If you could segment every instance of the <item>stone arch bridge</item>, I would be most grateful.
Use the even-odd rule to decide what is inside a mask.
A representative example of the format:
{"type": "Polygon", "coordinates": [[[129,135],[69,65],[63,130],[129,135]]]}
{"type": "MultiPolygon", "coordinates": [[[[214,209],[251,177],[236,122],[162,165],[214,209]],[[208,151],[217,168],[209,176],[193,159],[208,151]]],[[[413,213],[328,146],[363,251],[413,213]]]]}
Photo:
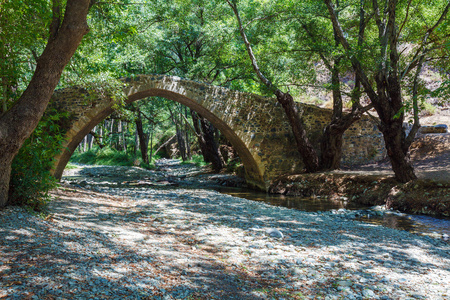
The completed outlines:
{"type": "MultiPolygon", "coordinates": [[[[128,103],[152,96],[157,96],[178,102],[191,108],[206,118],[225,135],[235,148],[244,165],[246,179],[249,185],[266,191],[271,181],[281,174],[300,173],[303,169],[301,158],[297,152],[295,142],[283,110],[274,98],[264,97],[253,94],[240,92],[170,76],[156,75],[140,75],[133,78],[122,79],[123,89],[128,103]]],[[[57,156],[53,175],[60,180],[64,169],[74,151],[86,134],[114,111],[114,103],[110,98],[90,94],[83,88],[73,87],[55,91],[49,106],[62,111],[68,111],[71,116],[64,125],[67,130],[62,152],[57,156]]],[[[368,118],[364,118],[346,132],[343,153],[343,163],[359,163],[377,160],[382,157],[383,141],[380,133],[368,118]]],[[[308,130],[312,143],[318,147],[321,133],[331,117],[331,111],[314,106],[299,103],[299,111],[308,130]]]]}

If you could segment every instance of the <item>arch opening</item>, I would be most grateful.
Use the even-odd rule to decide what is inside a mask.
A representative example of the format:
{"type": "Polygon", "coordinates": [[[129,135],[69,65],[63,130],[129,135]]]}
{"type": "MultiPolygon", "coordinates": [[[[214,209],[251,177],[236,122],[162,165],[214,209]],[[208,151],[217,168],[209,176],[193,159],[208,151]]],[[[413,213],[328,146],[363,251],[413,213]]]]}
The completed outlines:
{"type": "MultiPolygon", "coordinates": [[[[131,93],[126,100],[127,104],[150,97],[161,97],[169,100],[174,101],[186,106],[200,114],[213,124],[228,140],[231,143],[241,159],[244,166],[246,179],[249,186],[259,189],[266,190],[266,188],[262,173],[251,153],[245,144],[232,128],[212,112],[200,104],[186,96],[172,91],[160,88],[151,88],[139,92],[131,93]]],[[[62,152],[56,158],[56,162],[53,174],[56,178],[61,179],[64,170],[72,155],[85,136],[97,125],[114,112],[111,101],[108,105],[94,107],[88,111],[74,123],[67,133],[67,141],[62,152]]]]}

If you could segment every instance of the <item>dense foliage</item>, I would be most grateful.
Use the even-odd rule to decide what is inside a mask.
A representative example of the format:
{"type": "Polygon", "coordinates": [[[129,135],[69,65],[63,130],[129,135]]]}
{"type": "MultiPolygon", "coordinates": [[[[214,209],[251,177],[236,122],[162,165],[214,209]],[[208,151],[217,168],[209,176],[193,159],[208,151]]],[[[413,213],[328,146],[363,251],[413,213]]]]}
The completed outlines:
{"type": "MultiPolygon", "coordinates": [[[[378,125],[383,128],[402,123],[404,118],[418,124],[420,110],[432,111],[436,105],[448,105],[449,81],[450,22],[445,10],[449,2],[441,0],[426,2],[415,0],[407,1],[381,0],[377,1],[351,0],[333,1],[239,0],[228,1],[180,0],[123,0],[119,1],[93,1],[88,16],[90,30],[62,75],[58,88],[79,85],[96,92],[110,95],[118,102],[117,112],[96,127],[78,149],[77,159],[81,159],[80,154],[89,150],[83,157],[89,162],[106,163],[109,158],[114,158],[108,163],[121,163],[150,166],[156,150],[175,135],[179,154],[185,161],[200,151],[203,132],[197,128],[208,128],[213,141],[227,145],[219,133],[208,127],[184,106],[159,98],[145,99],[125,107],[119,78],[152,73],[174,75],[243,91],[269,95],[271,91],[258,78],[247,55],[233,12],[227,2],[234,4],[239,10],[245,32],[261,70],[273,84],[299,101],[308,102],[335,109],[333,120],[342,119],[343,111],[363,113],[362,106],[378,102],[370,91],[382,91],[380,75],[397,73],[398,83],[399,105],[393,108],[393,113],[378,125]],[[422,78],[425,69],[436,77],[431,86],[422,78]],[[395,27],[396,32],[389,36],[382,30],[395,27]],[[395,26],[388,21],[395,17],[395,26]]],[[[56,13],[53,4],[67,1],[26,0],[20,1],[5,0],[1,2],[0,39],[1,114],[6,112],[18,99],[29,83],[49,35],[49,27],[56,13]]],[[[60,140],[58,131],[53,138],[46,130],[58,123],[57,114],[44,120],[23,147],[14,162],[11,198],[14,203],[36,202],[39,197],[46,199],[46,192],[53,184],[48,175],[52,156],[60,140]],[[28,185],[33,186],[34,191],[24,189],[28,185]],[[36,196],[27,200],[27,194],[36,196]]],[[[399,137],[405,134],[396,125],[399,137]]],[[[383,117],[384,112],[377,108],[377,114],[383,117]]]]}
{"type": "Polygon", "coordinates": [[[63,139],[65,133],[61,125],[67,114],[51,110],[46,113],[31,136],[26,141],[13,161],[10,184],[9,195],[9,203],[13,205],[25,205],[35,210],[41,210],[50,199],[48,192],[52,189],[57,186],[57,180],[51,175],[50,170],[52,167],[53,160],[60,150],[63,139]]]}

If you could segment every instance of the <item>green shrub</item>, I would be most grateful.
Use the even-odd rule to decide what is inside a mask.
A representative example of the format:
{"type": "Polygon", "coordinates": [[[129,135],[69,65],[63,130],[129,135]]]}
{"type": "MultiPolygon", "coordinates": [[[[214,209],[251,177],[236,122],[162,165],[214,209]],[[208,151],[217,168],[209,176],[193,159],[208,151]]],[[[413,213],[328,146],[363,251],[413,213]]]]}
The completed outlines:
{"type": "Polygon", "coordinates": [[[73,154],[70,161],[76,163],[86,164],[91,165],[100,165],[123,166],[138,166],[149,169],[154,168],[154,163],[153,165],[154,158],[152,159],[152,163],[148,164],[143,163],[140,152],[139,150],[136,155],[122,151],[118,151],[109,147],[106,147],[102,149],[94,148],[88,151],[82,153],[76,152],[73,154]]]}
{"type": "Polygon", "coordinates": [[[26,140],[13,161],[11,174],[8,205],[22,205],[27,206],[36,211],[40,211],[50,199],[48,192],[57,186],[57,181],[50,173],[55,155],[60,151],[64,136],[63,121],[67,117],[67,113],[59,113],[55,110],[46,113],[30,137],[26,140]]]}
{"type": "Polygon", "coordinates": [[[130,155],[125,152],[121,151],[119,151],[109,148],[103,148],[97,152],[96,160],[96,164],[104,165],[125,166],[133,166],[135,158],[133,155],[130,155]]]}
{"type": "Polygon", "coordinates": [[[202,167],[207,165],[210,163],[205,162],[203,156],[198,154],[193,154],[195,155],[192,155],[191,159],[186,161],[182,162],[182,164],[194,164],[199,167],[202,167]]]}
{"type": "Polygon", "coordinates": [[[72,162],[83,164],[95,164],[96,158],[96,150],[89,150],[87,151],[82,153],[76,152],[72,155],[71,159],[71,163],[72,162]]]}

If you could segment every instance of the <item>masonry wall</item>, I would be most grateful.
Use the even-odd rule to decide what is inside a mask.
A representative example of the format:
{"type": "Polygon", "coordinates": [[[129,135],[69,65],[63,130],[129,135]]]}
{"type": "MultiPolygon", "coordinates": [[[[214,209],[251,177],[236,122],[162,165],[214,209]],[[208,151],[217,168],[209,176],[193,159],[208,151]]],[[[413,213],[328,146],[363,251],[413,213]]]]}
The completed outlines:
{"type": "MultiPolygon", "coordinates": [[[[206,117],[230,140],[237,150],[245,166],[247,180],[260,188],[267,187],[271,180],[282,174],[303,172],[303,165],[287,120],[281,107],[274,98],[269,98],[247,93],[240,92],[174,77],[158,75],[141,75],[134,78],[124,79],[124,92],[130,102],[151,96],[160,96],[179,102],[190,107],[206,117]]],[[[56,91],[51,104],[61,110],[69,111],[73,117],[67,123],[67,149],[58,160],[60,173],[79,141],[94,126],[113,111],[111,100],[106,97],[102,98],[91,95],[85,89],[75,88],[56,91]]],[[[368,118],[363,118],[349,129],[344,136],[343,163],[348,165],[378,161],[385,156],[383,140],[381,134],[368,118]]],[[[311,105],[297,104],[313,145],[318,149],[323,130],[331,118],[331,110],[323,109],[311,105]]]]}

